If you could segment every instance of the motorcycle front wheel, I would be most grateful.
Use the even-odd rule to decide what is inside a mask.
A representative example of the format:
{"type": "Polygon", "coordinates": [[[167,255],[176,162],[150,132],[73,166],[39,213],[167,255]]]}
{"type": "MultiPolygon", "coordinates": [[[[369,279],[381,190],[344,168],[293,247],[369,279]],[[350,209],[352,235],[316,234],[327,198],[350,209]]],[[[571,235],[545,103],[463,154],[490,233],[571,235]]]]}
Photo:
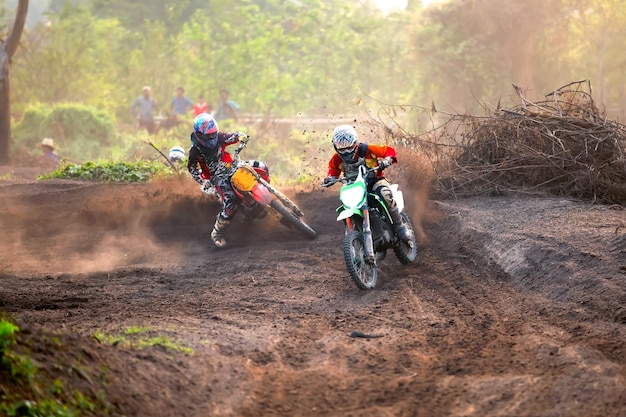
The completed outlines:
{"type": "Polygon", "coordinates": [[[358,231],[352,231],[345,236],[344,241],[344,259],[350,276],[359,289],[364,290],[372,289],[376,286],[378,273],[376,265],[366,262],[367,256],[365,250],[365,246],[363,234],[358,231]]]}
{"type": "Polygon", "coordinates": [[[270,206],[274,211],[278,213],[282,221],[285,222],[288,227],[292,227],[304,234],[307,238],[314,239],[317,235],[316,231],[290,210],[286,207],[278,200],[274,199],[270,204],[270,206]]]}

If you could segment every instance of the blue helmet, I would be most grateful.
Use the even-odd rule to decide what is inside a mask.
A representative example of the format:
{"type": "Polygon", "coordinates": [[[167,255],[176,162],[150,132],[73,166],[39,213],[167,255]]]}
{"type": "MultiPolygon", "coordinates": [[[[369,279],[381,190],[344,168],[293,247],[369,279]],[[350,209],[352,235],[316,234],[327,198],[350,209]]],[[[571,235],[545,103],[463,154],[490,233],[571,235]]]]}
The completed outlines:
{"type": "Polygon", "coordinates": [[[212,115],[208,113],[202,113],[195,117],[193,124],[194,132],[191,136],[192,143],[204,151],[213,151],[217,148],[218,124],[212,115]]]}

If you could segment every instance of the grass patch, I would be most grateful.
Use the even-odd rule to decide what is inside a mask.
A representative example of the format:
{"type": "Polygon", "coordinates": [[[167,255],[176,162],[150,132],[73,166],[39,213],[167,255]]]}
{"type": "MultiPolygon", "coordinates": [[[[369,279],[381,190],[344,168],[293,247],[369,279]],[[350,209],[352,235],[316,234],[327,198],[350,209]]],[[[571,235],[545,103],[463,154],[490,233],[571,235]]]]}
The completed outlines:
{"type": "Polygon", "coordinates": [[[143,349],[151,347],[162,347],[169,351],[178,351],[187,354],[192,354],[193,350],[190,348],[164,334],[160,334],[158,330],[143,326],[133,326],[121,329],[120,332],[110,334],[100,330],[96,331],[94,338],[103,344],[115,346],[120,346],[131,349],[143,349]]]}
{"type": "Polygon", "coordinates": [[[150,330],[148,327],[144,326],[132,326],[123,329],[123,333],[127,335],[131,335],[135,334],[144,333],[148,332],[150,330]]]}
{"type": "Polygon", "coordinates": [[[139,339],[139,346],[142,348],[159,346],[163,347],[168,350],[173,351],[179,351],[187,354],[191,354],[194,352],[191,348],[184,346],[168,337],[168,336],[161,335],[155,337],[144,339],[139,339]]]}
{"type": "Polygon", "coordinates": [[[78,164],[68,163],[45,175],[39,177],[40,180],[53,179],[67,179],[90,180],[109,182],[145,182],[156,177],[169,177],[175,175],[174,170],[170,167],[159,161],[149,161],[125,162],[121,161],[119,162],[87,162],[83,164],[78,164]]]}
{"type": "MultiPolygon", "coordinates": [[[[82,415],[110,415],[105,397],[87,393],[70,386],[69,381],[52,377],[32,360],[29,351],[18,339],[19,327],[9,320],[2,317],[0,321],[0,415],[10,417],[18,416],[29,417],[76,417],[82,415]]],[[[49,345],[53,348],[61,344],[58,340],[49,345]]],[[[85,371],[81,371],[83,378],[90,378],[85,371]]],[[[76,369],[71,365],[68,369],[76,369]]],[[[65,377],[69,376],[66,372],[65,377]]]]}

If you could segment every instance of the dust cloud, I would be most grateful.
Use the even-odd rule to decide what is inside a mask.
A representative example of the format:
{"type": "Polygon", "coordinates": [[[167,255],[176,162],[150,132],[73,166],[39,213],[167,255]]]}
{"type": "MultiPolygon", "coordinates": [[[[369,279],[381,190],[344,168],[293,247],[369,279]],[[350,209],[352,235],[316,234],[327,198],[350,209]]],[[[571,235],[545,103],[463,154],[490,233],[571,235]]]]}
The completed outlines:
{"type": "Polygon", "coordinates": [[[42,182],[19,188],[0,187],[0,197],[3,209],[0,215],[0,229],[4,235],[0,243],[0,273],[88,273],[113,269],[133,265],[149,265],[155,261],[176,263],[183,259],[186,251],[184,238],[178,230],[180,225],[190,221],[203,205],[199,195],[191,190],[188,183],[178,180],[171,180],[140,185],[92,184],[66,182],[42,182]]]}
{"type": "Polygon", "coordinates": [[[430,186],[434,173],[432,165],[425,156],[410,148],[398,148],[398,164],[390,170],[389,175],[392,182],[397,182],[402,190],[405,201],[405,210],[410,217],[419,242],[422,243],[427,243],[428,239],[423,226],[426,221],[431,221],[435,219],[436,214],[428,205],[430,193],[430,186]]]}

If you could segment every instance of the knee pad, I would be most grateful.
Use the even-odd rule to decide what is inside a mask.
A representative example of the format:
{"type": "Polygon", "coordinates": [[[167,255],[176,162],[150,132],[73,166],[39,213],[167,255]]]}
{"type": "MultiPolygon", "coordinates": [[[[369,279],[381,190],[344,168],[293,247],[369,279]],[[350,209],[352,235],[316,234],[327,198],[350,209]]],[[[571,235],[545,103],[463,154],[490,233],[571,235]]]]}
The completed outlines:
{"type": "Polygon", "coordinates": [[[379,186],[376,191],[379,196],[383,199],[388,206],[388,207],[392,207],[395,206],[395,202],[390,188],[387,186],[379,186]]]}

